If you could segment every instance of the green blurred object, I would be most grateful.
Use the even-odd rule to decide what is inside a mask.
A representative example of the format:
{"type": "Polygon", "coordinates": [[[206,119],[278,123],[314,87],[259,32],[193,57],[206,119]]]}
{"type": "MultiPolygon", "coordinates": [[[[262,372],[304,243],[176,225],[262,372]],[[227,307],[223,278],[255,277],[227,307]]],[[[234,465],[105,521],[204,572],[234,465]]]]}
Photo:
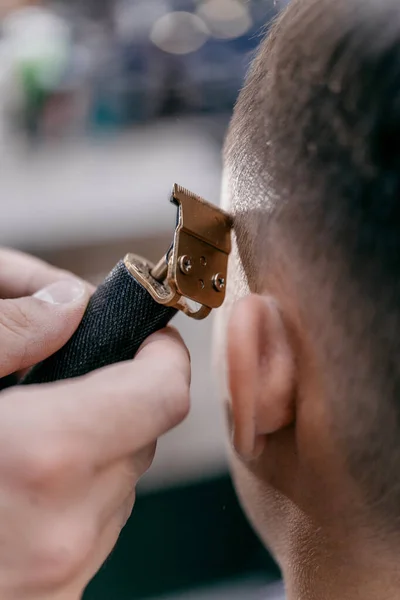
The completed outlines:
{"type": "Polygon", "coordinates": [[[38,131],[40,118],[49,98],[61,88],[67,75],[71,60],[71,55],[73,44],[70,25],[48,7],[44,5],[21,7],[9,13],[2,23],[3,44],[6,49],[14,71],[19,89],[20,101],[23,112],[23,121],[30,133],[38,131]]]}
{"type": "Polygon", "coordinates": [[[248,524],[239,506],[230,478],[227,476],[182,487],[139,496],[132,518],[123,532],[118,546],[107,562],[103,569],[88,588],[84,600],[138,600],[160,596],[179,591],[207,586],[215,582],[239,578],[249,574],[262,572],[267,579],[279,578],[279,573],[271,558],[266,553],[248,524]]]}
{"type": "Polygon", "coordinates": [[[42,84],[36,64],[27,62],[19,66],[19,75],[22,89],[24,110],[23,119],[23,123],[26,130],[31,134],[37,133],[40,119],[46,104],[49,94],[42,84]]]}
{"type": "Polygon", "coordinates": [[[61,85],[68,67],[68,61],[66,55],[54,53],[55,55],[45,56],[41,59],[36,58],[20,60],[17,64],[17,76],[20,82],[22,95],[23,99],[24,113],[23,117],[24,125],[29,133],[33,134],[37,133],[42,115],[48,101],[61,85]]]}

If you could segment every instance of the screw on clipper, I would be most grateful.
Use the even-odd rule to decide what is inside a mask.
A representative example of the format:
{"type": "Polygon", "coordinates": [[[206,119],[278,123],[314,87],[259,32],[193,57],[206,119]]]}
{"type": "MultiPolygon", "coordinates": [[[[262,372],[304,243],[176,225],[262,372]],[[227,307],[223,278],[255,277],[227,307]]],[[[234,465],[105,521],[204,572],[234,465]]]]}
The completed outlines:
{"type": "Polygon", "coordinates": [[[192,258],[186,255],[185,255],[179,258],[179,267],[183,274],[187,275],[191,272],[193,267],[193,263],[192,258]]]}
{"type": "Polygon", "coordinates": [[[222,292],[225,290],[226,284],[226,280],[225,276],[221,273],[219,273],[213,277],[213,283],[214,287],[217,292],[222,292]]]}

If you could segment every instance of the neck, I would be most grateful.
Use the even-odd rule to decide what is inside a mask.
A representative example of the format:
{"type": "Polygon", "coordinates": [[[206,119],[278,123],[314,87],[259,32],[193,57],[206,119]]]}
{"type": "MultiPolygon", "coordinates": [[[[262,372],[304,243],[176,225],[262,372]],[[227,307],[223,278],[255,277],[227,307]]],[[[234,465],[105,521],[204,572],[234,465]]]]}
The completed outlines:
{"type": "Polygon", "coordinates": [[[323,539],[323,534],[319,531],[316,538],[307,540],[300,552],[298,547],[290,562],[290,566],[286,571],[285,576],[288,600],[398,600],[400,585],[400,573],[397,560],[397,551],[382,547],[382,543],[376,542],[353,543],[348,536],[343,538],[343,542],[339,544],[326,543],[323,539]]]}
{"type": "Polygon", "coordinates": [[[342,572],[347,568],[340,565],[335,569],[334,567],[329,573],[319,568],[318,573],[297,575],[287,583],[287,600],[399,600],[399,575],[395,571],[390,575],[382,573],[373,566],[369,572],[347,574],[342,572]]]}

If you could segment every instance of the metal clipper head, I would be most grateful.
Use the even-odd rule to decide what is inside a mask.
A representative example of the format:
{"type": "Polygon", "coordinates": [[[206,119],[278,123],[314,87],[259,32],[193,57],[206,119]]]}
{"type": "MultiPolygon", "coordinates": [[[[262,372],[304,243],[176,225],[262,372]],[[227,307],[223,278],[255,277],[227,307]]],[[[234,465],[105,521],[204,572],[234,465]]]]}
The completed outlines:
{"type": "Polygon", "coordinates": [[[212,310],[221,306],[224,302],[226,289],[228,260],[231,249],[231,241],[232,219],[228,214],[195,194],[175,184],[170,201],[177,206],[178,216],[173,242],[169,250],[156,266],[136,255],[128,254],[125,259],[125,263],[132,276],[144,287],[158,303],[176,308],[192,318],[199,320],[208,316],[212,310]],[[198,306],[194,309],[188,301],[195,302],[198,306]]]}

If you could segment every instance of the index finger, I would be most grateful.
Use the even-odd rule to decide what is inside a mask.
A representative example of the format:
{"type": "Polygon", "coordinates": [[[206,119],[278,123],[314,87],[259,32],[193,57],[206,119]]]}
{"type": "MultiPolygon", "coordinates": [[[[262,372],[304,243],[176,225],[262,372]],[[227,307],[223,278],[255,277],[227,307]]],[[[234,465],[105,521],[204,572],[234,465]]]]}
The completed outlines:
{"type": "Polygon", "coordinates": [[[24,435],[24,448],[45,447],[44,452],[51,456],[55,448],[64,449],[66,453],[73,453],[82,464],[100,467],[132,454],[154,442],[162,435],[180,423],[186,416],[189,410],[190,362],[187,350],[180,336],[173,330],[167,330],[150,338],[136,360],[107,368],[80,379],[54,384],[30,387],[8,394],[13,397],[5,416],[5,420],[1,417],[2,431],[13,431],[13,426],[18,428],[19,436],[24,435]],[[11,410],[14,415],[15,424],[9,422],[11,410]]]}
{"type": "Polygon", "coordinates": [[[17,298],[31,296],[39,290],[54,282],[68,278],[70,274],[62,270],[52,266],[36,258],[18,251],[4,248],[0,248],[0,298],[7,299],[17,298]]]}

